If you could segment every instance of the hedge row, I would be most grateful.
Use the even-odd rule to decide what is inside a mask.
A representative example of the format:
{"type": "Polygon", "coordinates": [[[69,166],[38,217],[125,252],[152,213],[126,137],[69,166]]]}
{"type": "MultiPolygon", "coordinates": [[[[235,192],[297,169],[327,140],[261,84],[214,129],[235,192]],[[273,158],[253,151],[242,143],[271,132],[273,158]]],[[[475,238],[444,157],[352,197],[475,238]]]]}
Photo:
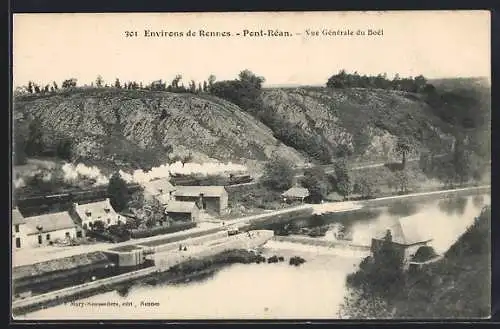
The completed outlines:
{"type": "Polygon", "coordinates": [[[122,235],[117,235],[109,233],[110,232],[102,231],[103,232],[90,230],[86,232],[87,237],[95,238],[99,240],[108,241],[108,242],[117,243],[126,241],[130,240],[130,236],[122,235]]]}
{"type": "Polygon", "coordinates": [[[149,237],[158,235],[163,234],[172,233],[196,227],[196,222],[187,222],[185,223],[177,223],[170,226],[159,226],[147,229],[141,229],[131,230],[131,237],[135,239],[149,237]]]}

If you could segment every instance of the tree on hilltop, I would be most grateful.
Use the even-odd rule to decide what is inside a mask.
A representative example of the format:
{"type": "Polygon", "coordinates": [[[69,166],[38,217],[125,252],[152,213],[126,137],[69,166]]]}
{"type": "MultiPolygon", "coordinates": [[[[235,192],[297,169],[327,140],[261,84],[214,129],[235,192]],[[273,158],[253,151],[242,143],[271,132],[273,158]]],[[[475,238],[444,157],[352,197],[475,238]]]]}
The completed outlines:
{"type": "Polygon", "coordinates": [[[208,91],[210,91],[212,87],[216,80],[216,76],[212,74],[208,77],[208,91]]]}
{"type": "Polygon", "coordinates": [[[98,75],[96,79],[96,86],[97,88],[101,88],[102,87],[104,82],[102,76],[100,75],[98,75]]]}
{"type": "Polygon", "coordinates": [[[77,79],[73,78],[69,79],[67,79],[62,82],[62,87],[63,89],[67,89],[71,88],[76,87],[77,83],[77,79]]]}
{"type": "Polygon", "coordinates": [[[34,90],[33,83],[34,82],[30,81],[28,83],[27,89],[29,93],[34,93],[34,90]]]}

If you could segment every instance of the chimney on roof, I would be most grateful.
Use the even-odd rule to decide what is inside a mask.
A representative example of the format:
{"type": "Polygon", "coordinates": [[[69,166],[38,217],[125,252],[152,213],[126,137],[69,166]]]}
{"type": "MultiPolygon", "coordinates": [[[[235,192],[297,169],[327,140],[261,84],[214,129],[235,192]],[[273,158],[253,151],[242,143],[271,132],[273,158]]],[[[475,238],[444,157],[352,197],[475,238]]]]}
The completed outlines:
{"type": "Polygon", "coordinates": [[[385,234],[384,240],[388,242],[392,242],[392,233],[390,229],[387,229],[386,232],[386,236],[385,234]]]}

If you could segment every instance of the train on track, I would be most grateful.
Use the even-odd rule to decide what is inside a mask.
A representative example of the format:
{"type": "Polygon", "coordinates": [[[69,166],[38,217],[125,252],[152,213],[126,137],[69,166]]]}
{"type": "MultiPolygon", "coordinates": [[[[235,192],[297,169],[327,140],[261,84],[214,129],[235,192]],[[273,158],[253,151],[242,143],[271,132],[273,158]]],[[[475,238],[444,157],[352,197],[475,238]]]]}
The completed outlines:
{"type": "Polygon", "coordinates": [[[250,183],[254,181],[254,180],[250,175],[246,174],[231,174],[226,177],[220,175],[211,177],[209,176],[178,175],[172,175],[170,178],[170,182],[174,185],[190,186],[209,185],[217,185],[228,186],[240,184],[250,183]]]}
{"type": "MultiPolygon", "coordinates": [[[[19,206],[26,206],[30,207],[42,204],[59,203],[71,202],[92,199],[106,198],[107,194],[107,186],[98,186],[100,187],[80,188],[81,189],[76,188],[64,190],[49,194],[41,192],[34,193],[21,190],[16,191],[14,197],[14,203],[19,206]]],[[[129,192],[133,193],[142,187],[138,184],[128,184],[127,187],[129,192]]]]}
{"type": "MultiPolygon", "coordinates": [[[[90,201],[107,198],[107,186],[98,186],[100,187],[80,188],[76,188],[59,191],[56,193],[47,193],[39,192],[35,193],[21,189],[17,190],[14,196],[14,204],[23,208],[29,208],[48,204],[90,201]]],[[[197,177],[190,175],[175,175],[170,178],[170,182],[174,185],[222,185],[227,186],[252,182],[254,180],[250,175],[244,174],[239,175],[233,174],[226,177],[218,176],[214,179],[209,177],[197,177]]],[[[134,183],[127,185],[129,192],[132,193],[141,189],[141,185],[134,183]]]]}

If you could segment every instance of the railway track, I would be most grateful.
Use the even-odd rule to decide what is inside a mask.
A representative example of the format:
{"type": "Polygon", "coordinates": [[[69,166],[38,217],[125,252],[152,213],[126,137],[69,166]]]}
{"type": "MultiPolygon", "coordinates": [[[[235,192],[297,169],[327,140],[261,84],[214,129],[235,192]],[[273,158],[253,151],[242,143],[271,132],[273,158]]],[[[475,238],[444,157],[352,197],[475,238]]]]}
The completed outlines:
{"type": "MultiPolygon", "coordinates": [[[[96,188],[80,189],[73,189],[69,190],[61,191],[57,193],[49,194],[35,193],[37,194],[23,194],[21,193],[14,197],[14,202],[18,205],[22,205],[31,206],[35,204],[58,203],[62,202],[75,201],[83,199],[87,199],[95,197],[102,197],[107,195],[107,187],[94,187],[96,188]]],[[[127,187],[130,193],[136,191],[140,188],[140,184],[129,184],[127,187]]]]}

